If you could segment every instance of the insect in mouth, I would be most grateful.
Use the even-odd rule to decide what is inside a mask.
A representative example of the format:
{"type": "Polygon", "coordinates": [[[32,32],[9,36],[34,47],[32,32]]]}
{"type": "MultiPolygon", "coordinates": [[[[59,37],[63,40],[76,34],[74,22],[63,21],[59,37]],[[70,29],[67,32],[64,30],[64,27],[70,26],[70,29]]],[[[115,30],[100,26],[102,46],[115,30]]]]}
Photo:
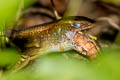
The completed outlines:
{"type": "Polygon", "coordinates": [[[95,58],[98,54],[99,50],[100,52],[99,47],[95,40],[96,40],[94,37],[89,34],[84,33],[80,32],[77,32],[74,37],[74,41],[76,48],[75,46],[75,50],[79,51],[80,52],[84,55],[87,56],[92,59],[93,58],[95,58]]]}

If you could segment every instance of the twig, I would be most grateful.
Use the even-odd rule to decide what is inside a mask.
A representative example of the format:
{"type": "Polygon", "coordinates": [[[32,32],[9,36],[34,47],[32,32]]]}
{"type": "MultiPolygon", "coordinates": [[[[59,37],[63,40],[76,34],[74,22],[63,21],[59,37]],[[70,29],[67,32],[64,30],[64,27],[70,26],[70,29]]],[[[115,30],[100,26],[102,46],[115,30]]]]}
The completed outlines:
{"type": "Polygon", "coordinates": [[[23,7],[24,9],[24,0],[21,0],[20,4],[19,4],[17,13],[16,14],[16,21],[15,19],[16,23],[20,17],[20,16],[22,12],[23,7]]]}
{"type": "Polygon", "coordinates": [[[118,30],[120,30],[119,24],[118,26],[115,22],[115,21],[108,17],[101,17],[97,19],[97,21],[101,21],[105,20],[106,21],[111,25],[118,30]]]}
{"type": "Polygon", "coordinates": [[[56,10],[55,5],[53,1],[54,0],[51,0],[51,2],[54,12],[56,19],[60,19],[61,18],[56,10]]]}

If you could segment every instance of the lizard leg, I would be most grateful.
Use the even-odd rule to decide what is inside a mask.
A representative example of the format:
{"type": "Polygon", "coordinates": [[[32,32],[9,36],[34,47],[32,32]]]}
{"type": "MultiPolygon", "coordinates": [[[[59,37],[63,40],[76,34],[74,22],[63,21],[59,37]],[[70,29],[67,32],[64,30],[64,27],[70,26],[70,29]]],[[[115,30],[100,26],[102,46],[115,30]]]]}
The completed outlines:
{"type": "Polygon", "coordinates": [[[28,49],[25,51],[24,51],[23,55],[21,55],[20,59],[17,64],[16,64],[14,69],[16,70],[14,71],[17,71],[23,68],[29,64],[29,62],[44,54],[43,50],[42,49],[34,48],[30,49],[32,48],[28,49]]]}

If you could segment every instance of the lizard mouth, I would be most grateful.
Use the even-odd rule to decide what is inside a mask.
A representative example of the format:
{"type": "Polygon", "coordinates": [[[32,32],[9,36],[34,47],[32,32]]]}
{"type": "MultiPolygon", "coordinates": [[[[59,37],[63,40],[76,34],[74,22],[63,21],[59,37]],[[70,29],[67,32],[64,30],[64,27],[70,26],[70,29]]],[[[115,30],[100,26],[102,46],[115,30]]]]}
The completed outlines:
{"type": "Polygon", "coordinates": [[[80,32],[76,32],[76,33],[73,38],[75,49],[82,54],[87,57],[92,58],[96,58],[96,56],[97,56],[100,49],[99,48],[99,47],[96,42],[94,37],[91,37],[91,35],[86,33],[80,32]]]}

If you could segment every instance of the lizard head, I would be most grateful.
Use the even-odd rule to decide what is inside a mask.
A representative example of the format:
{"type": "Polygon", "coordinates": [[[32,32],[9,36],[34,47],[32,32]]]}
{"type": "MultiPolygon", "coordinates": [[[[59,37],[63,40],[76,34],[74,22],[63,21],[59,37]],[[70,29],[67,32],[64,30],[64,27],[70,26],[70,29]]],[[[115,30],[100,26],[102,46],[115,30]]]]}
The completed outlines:
{"type": "Polygon", "coordinates": [[[75,18],[71,17],[74,19],[66,19],[66,23],[69,23],[71,26],[71,30],[66,33],[66,36],[71,40],[73,44],[73,48],[77,51],[84,55],[85,56],[89,57],[90,58],[95,58],[98,54],[99,50],[99,46],[97,45],[96,40],[94,37],[91,37],[93,36],[85,32],[84,31],[89,29],[93,27],[94,27],[94,21],[88,18],[79,16],[77,17],[73,17],[75,18]]]}
{"type": "Polygon", "coordinates": [[[94,23],[95,21],[86,17],[80,16],[69,16],[71,17],[66,17],[62,19],[64,23],[68,23],[71,27],[72,30],[81,31],[87,30],[93,27],[94,27],[94,23]]]}

